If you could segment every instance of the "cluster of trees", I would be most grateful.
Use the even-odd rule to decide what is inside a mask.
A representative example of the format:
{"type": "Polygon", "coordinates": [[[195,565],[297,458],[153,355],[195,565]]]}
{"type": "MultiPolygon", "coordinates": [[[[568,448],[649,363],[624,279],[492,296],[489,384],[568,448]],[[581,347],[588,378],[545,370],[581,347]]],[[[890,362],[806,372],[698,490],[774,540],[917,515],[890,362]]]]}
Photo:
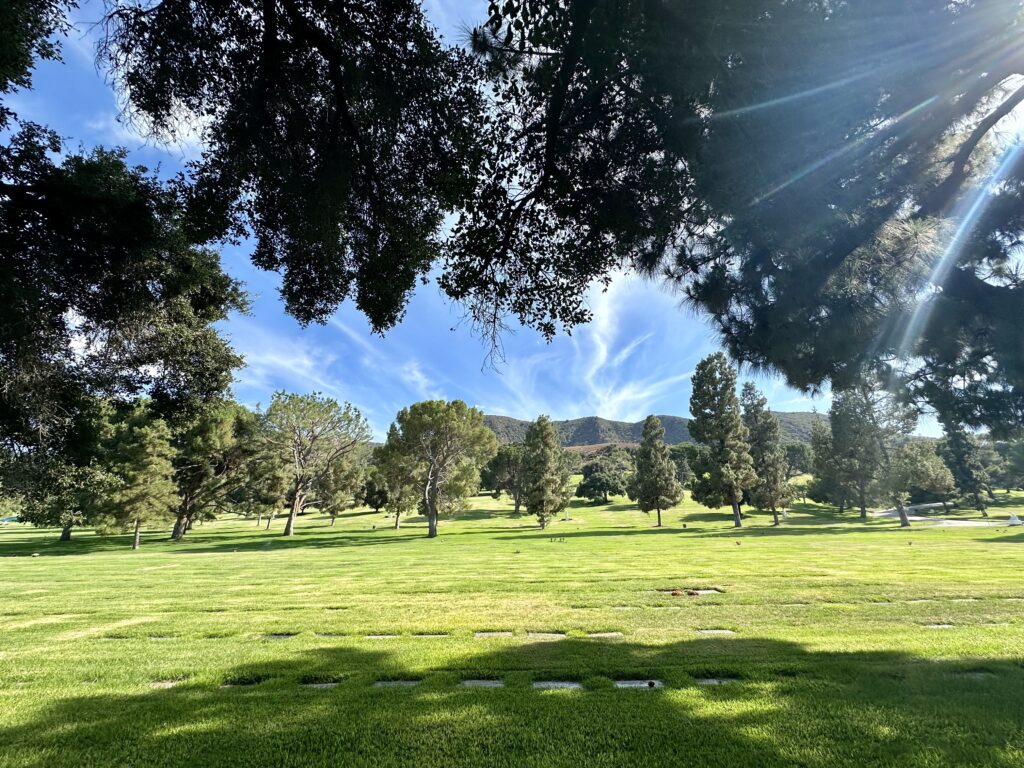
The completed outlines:
{"type": "Polygon", "coordinates": [[[841,511],[849,506],[858,506],[862,518],[867,518],[867,507],[881,501],[897,509],[902,525],[910,525],[906,510],[907,503],[944,503],[963,498],[986,517],[987,500],[994,498],[994,487],[1014,488],[1024,484],[1024,441],[996,441],[976,436],[963,425],[946,420],[943,439],[936,441],[910,438],[919,418],[916,408],[877,381],[870,379],[834,394],[827,424],[817,423],[812,434],[813,479],[806,489],[811,498],[836,504],[841,511]]]}
{"type": "Polygon", "coordinates": [[[1008,433],[1024,423],[1024,282],[1014,256],[1024,225],[1018,213],[1024,192],[1024,161],[998,141],[999,126],[1024,101],[1015,34],[1024,17],[1020,3],[867,0],[823,7],[813,0],[758,0],[730,5],[699,1],[681,15],[672,4],[613,0],[492,2],[464,48],[444,43],[416,0],[158,0],[105,2],[99,61],[137,126],[170,140],[183,124],[201,126],[205,152],[185,176],[165,182],[129,164],[120,150],[68,151],[59,135],[18,115],[12,94],[31,88],[34,63],[58,58],[74,3],[69,0],[9,0],[0,28],[0,370],[5,422],[29,432],[25,411],[57,418],[84,406],[75,398],[91,388],[148,390],[158,406],[203,401],[235,363],[211,324],[244,301],[206,244],[249,235],[254,265],[281,273],[284,305],[301,322],[322,321],[350,297],[379,332],[398,323],[416,283],[439,267],[440,285],[494,338],[509,314],[549,335],[588,319],[585,291],[626,266],[665,277],[716,321],[734,359],[783,372],[794,386],[848,389],[864,371],[886,371],[902,380],[910,397],[960,424],[1008,433]]]}
{"type": "Polygon", "coordinates": [[[189,419],[165,420],[148,397],[124,404],[98,399],[87,420],[76,426],[75,463],[59,462],[55,467],[47,458],[21,445],[5,452],[0,464],[6,497],[15,503],[21,519],[34,525],[61,527],[61,539],[68,540],[74,527],[93,526],[104,532],[134,530],[133,548],[138,548],[141,527],[169,527],[172,539],[181,540],[195,525],[224,511],[258,518],[269,517],[267,527],[278,513],[287,514],[284,535],[293,535],[296,517],[311,506],[333,514],[349,505],[361,484],[370,434],[368,426],[356,408],[316,394],[301,395],[278,392],[265,411],[252,411],[227,399],[213,402],[189,419]]]}
{"type": "MultiPolygon", "coordinates": [[[[760,510],[770,511],[778,525],[780,511],[786,508],[795,494],[790,479],[809,470],[812,462],[808,445],[783,445],[778,418],[768,410],[766,398],[749,382],[744,386],[741,399],[736,396],[736,372],[720,352],[701,361],[693,378],[690,431],[697,443],[668,447],[664,441],[664,428],[653,414],[646,419],[641,444],[633,451],[614,446],[582,465],[582,478],[575,490],[575,496],[606,503],[611,496],[626,495],[644,511],[656,511],[658,527],[662,526],[662,512],[678,504],[687,487],[695,500],[711,508],[730,506],[736,526],[742,526],[741,504],[747,503],[760,510]]],[[[522,470],[531,454],[529,439],[525,445],[504,446],[483,474],[485,488],[511,493],[518,511],[524,483],[522,470]]]]}

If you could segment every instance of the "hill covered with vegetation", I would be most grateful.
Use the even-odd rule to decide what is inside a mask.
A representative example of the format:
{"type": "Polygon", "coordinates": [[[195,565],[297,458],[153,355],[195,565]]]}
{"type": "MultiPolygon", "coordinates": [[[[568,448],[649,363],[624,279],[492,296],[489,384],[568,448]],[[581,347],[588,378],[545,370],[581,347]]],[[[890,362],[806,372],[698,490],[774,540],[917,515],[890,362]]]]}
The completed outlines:
{"type": "MultiPolygon", "coordinates": [[[[643,421],[627,422],[610,420],[595,416],[553,422],[564,447],[585,446],[614,443],[619,444],[630,444],[639,443],[643,428],[643,421]]],[[[779,419],[784,442],[809,442],[811,427],[815,420],[825,419],[823,415],[810,412],[775,412],[779,419]]],[[[501,443],[523,442],[530,421],[499,415],[485,415],[485,422],[495,433],[501,443]]],[[[689,419],[684,417],[660,415],[660,419],[665,429],[665,441],[669,444],[693,442],[688,429],[689,419]]]]}

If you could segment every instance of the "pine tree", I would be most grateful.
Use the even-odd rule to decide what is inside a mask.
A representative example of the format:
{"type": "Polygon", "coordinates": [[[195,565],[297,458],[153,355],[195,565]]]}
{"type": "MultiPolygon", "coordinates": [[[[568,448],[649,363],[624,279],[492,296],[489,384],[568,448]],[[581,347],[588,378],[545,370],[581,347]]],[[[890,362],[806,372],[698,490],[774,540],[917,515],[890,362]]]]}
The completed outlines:
{"type": "Polygon", "coordinates": [[[787,466],[786,453],[781,441],[781,431],[778,418],[767,407],[767,400],[751,382],[747,382],[742,390],[743,420],[749,435],[748,439],[756,480],[750,490],[751,503],[756,509],[772,511],[775,526],[779,525],[779,508],[788,506],[793,497],[792,488],[787,481],[787,466]]]}
{"type": "MultiPolygon", "coordinates": [[[[497,451],[497,440],[494,433],[485,424],[482,412],[460,400],[431,400],[417,403],[400,411],[388,436],[387,444],[402,457],[411,459],[416,467],[421,486],[422,509],[428,523],[428,537],[437,537],[438,513],[454,511],[463,505],[466,498],[479,488],[479,471],[493,458],[497,451]]],[[[389,491],[394,490],[389,483],[389,491]]]]}
{"type": "Polygon", "coordinates": [[[537,517],[543,530],[550,520],[566,507],[570,498],[567,489],[569,474],[557,432],[547,416],[540,416],[528,429],[525,437],[523,469],[524,484],[523,495],[527,511],[537,517]]]}
{"type": "Polygon", "coordinates": [[[826,502],[836,505],[841,513],[844,511],[849,492],[844,484],[844,477],[834,449],[832,434],[829,425],[820,421],[814,421],[811,430],[811,445],[813,453],[812,478],[807,485],[807,496],[819,503],[826,502]]]}
{"type": "Polygon", "coordinates": [[[977,440],[960,424],[956,423],[944,423],[945,439],[940,448],[940,454],[953,476],[957,489],[964,495],[970,497],[976,509],[982,512],[983,516],[987,517],[986,504],[983,497],[990,487],[990,479],[981,459],[980,450],[977,440]]]}
{"type": "Polygon", "coordinates": [[[713,509],[726,504],[731,506],[736,527],[743,526],[739,505],[744,489],[750,488],[755,479],[751,458],[746,442],[747,432],[740,415],[740,408],[736,393],[736,373],[722,352],[708,356],[699,363],[693,377],[690,404],[692,419],[689,425],[691,436],[708,448],[708,452],[700,457],[696,466],[692,494],[695,500],[713,509]]]}
{"type": "Polygon", "coordinates": [[[829,412],[829,419],[834,457],[842,483],[854,496],[859,507],[861,520],[867,520],[867,506],[872,489],[883,467],[883,448],[885,436],[880,433],[874,414],[874,404],[861,388],[845,391],[836,391],[829,412]]]}
{"type": "Polygon", "coordinates": [[[364,449],[370,438],[369,426],[357,408],[348,403],[341,405],[334,400],[314,393],[304,395],[276,392],[263,418],[266,449],[277,452],[281,462],[288,468],[291,509],[282,535],[292,536],[297,515],[326,495],[332,494],[337,478],[345,472],[339,471],[339,463],[361,463],[364,459],[364,449]]]}
{"type": "Polygon", "coordinates": [[[139,549],[141,527],[145,524],[170,522],[179,501],[174,481],[173,450],[170,430],[164,420],[151,416],[145,404],[139,404],[116,426],[109,450],[110,465],[118,483],[109,498],[109,506],[100,527],[110,529],[132,529],[134,533],[132,549],[139,549]]]}
{"type": "Polygon", "coordinates": [[[628,489],[629,497],[637,503],[641,511],[648,512],[653,509],[657,511],[657,527],[662,527],[662,511],[677,505],[683,496],[683,489],[677,478],[678,466],[673,460],[664,441],[665,431],[659,419],[652,414],[645,420],[642,439],[635,458],[636,468],[628,489]]]}

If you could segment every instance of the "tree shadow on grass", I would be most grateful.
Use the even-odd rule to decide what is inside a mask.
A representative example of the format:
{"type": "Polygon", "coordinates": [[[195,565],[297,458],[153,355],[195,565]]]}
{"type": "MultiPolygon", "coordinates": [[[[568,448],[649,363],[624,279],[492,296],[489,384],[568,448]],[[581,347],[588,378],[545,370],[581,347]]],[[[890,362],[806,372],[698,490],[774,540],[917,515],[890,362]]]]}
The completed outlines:
{"type": "Polygon", "coordinates": [[[795,643],[753,639],[705,639],[660,645],[569,639],[563,641],[504,645],[445,665],[409,668],[394,650],[368,651],[331,643],[266,662],[241,666],[167,690],[71,695],[20,710],[21,723],[0,729],[1,764],[29,768],[96,765],[155,766],[471,766],[794,766],[813,768],[878,765],[1017,766],[1024,743],[1019,712],[1024,711],[1024,668],[1009,660],[927,660],[899,653],[835,653],[810,651],[795,643]],[[529,686],[534,680],[572,680],[584,684],[578,691],[537,691],[529,686]],[[612,679],[659,679],[664,689],[618,690],[612,679]],[[505,688],[462,688],[460,679],[504,679],[505,688]],[[423,680],[415,687],[375,688],[378,679],[423,680]],[[340,681],[334,689],[306,689],[301,682],[340,681]],[[221,689],[223,680],[259,684],[221,689]],[[707,677],[726,682],[719,685],[699,685],[707,677]]]}

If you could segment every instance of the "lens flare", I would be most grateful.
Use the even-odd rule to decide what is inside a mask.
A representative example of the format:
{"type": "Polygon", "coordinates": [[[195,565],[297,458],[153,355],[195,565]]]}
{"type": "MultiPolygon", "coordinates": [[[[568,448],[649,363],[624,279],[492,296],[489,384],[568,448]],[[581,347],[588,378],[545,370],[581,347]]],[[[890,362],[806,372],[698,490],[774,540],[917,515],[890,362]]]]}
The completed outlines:
{"type": "MultiPolygon", "coordinates": [[[[957,264],[967,241],[993,197],[993,193],[1006,177],[1008,172],[1020,158],[1022,147],[1018,142],[1006,150],[984,184],[965,196],[957,205],[951,218],[958,223],[945,249],[934,265],[929,280],[934,291],[941,288],[953,267],[957,264]]],[[[898,348],[899,356],[905,359],[912,354],[915,346],[928,322],[934,307],[931,297],[925,297],[918,304],[907,323],[898,348]]]]}

